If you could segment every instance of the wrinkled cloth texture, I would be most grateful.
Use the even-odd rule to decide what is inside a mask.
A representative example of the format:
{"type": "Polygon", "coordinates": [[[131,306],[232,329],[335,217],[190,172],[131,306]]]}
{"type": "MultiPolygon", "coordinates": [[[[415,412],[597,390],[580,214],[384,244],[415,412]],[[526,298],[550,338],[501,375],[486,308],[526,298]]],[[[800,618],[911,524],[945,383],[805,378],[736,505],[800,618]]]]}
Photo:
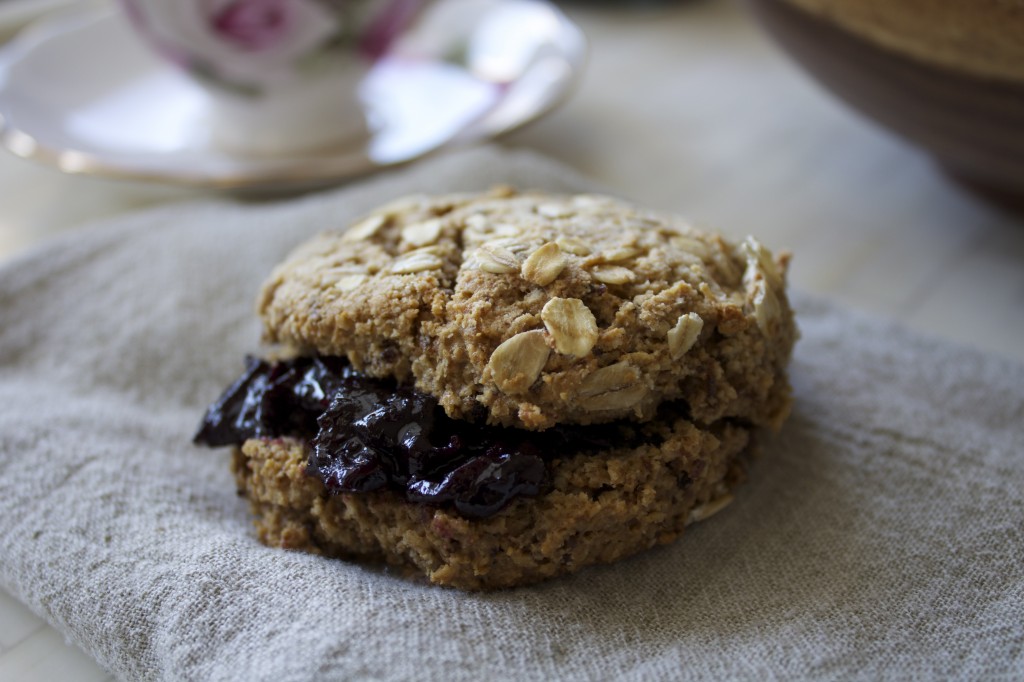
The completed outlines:
{"type": "Polygon", "coordinates": [[[808,295],[795,297],[802,334],[792,365],[794,413],[780,434],[768,437],[732,505],[667,547],[538,586],[488,594],[467,594],[412,582],[359,565],[261,546],[228,468],[227,451],[195,448],[189,441],[204,408],[241,369],[244,354],[258,349],[259,330],[252,303],[264,276],[295,245],[400,194],[482,189],[498,182],[560,191],[588,186],[570,171],[533,154],[482,149],[460,152],[338,190],[286,202],[247,204],[224,200],[174,205],[87,227],[3,267],[0,281],[0,584],[120,678],[129,680],[832,679],[1020,679],[1024,664],[1024,367],[848,312],[808,295]]]}

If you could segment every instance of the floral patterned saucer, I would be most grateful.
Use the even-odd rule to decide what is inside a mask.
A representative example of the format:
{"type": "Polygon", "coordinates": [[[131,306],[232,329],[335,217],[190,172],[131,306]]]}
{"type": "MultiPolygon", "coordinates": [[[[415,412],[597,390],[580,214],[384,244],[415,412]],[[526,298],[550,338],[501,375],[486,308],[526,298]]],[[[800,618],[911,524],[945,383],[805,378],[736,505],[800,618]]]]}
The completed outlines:
{"type": "Polygon", "coordinates": [[[77,7],[30,27],[0,51],[0,142],[15,154],[52,164],[62,171],[230,189],[301,188],[332,183],[416,159],[449,146],[480,141],[504,134],[549,112],[563,100],[579,76],[585,57],[585,42],[579,30],[556,7],[542,0],[441,0],[429,6],[411,31],[401,37],[388,55],[372,64],[358,85],[358,101],[369,126],[369,134],[334,145],[325,144],[308,151],[251,154],[214,143],[211,120],[214,103],[210,90],[146,46],[123,13],[109,7],[77,7]]]}

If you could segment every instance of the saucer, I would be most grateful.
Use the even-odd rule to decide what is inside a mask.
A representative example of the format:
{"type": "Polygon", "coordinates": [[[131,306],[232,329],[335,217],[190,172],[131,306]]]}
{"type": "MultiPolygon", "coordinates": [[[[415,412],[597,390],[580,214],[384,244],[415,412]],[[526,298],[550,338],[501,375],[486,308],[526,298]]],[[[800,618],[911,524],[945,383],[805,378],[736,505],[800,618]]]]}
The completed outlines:
{"type": "Polygon", "coordinates": [[[231,153],[212,146],[208,119],[209,95],[185,74],[152,54],[136,35],[120,12],[108,7],[74,8],[30,27],[0,51],[0,142],[18,156],[46,162],[65,172],[229,189],[290,189],[327,184],[414,160],[449,146],[472,143],[502,135],[548,113],[566,97],[583,67],[586,49],[581,31],[556,8],[543,0],[445,0],[435,3],[389,56],[373,66],[358,91],[371,131],[368,137],[347,146],[287,155],[260,156],[231,153]]]}

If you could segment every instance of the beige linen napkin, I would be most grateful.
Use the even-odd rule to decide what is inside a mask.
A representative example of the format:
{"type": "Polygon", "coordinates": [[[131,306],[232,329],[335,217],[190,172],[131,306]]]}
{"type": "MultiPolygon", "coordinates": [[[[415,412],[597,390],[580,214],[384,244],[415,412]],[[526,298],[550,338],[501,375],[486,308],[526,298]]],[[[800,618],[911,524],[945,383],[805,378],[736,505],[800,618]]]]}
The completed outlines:
{"type": "Polygon", "coordinates": [[[260,546],[228,471],[227,452],[193,448],[189,440],[203,408],[241,368],[243,353],[256,349],[259,332],[251,305],[261,280],[293,245],[398,194],[484,188],[497,181],[553,189],[580,188],[582,181],[540,157],[483,149],[449,156],[342,190],[286,203],[241,206],[227,201],[171,206],[85,229],[0,269],[0,583],[121,679],[212,680],[747,679],[1018,678],[1024,670],[1024,368],[842,311],[816,299],[797,298],[803,336],[794,361],[795,410],[783,433],[769,441],[733,505],[671,546],[533,588],[481,595],[427,587],[359,566],[260,546]]]}

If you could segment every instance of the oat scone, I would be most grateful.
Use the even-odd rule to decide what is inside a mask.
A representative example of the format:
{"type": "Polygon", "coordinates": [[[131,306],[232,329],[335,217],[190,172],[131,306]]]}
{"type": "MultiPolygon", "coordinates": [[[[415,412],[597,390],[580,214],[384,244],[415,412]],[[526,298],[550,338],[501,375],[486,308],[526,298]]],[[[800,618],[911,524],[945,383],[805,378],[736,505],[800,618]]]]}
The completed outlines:
{"type": "Polygon", "coordinates": [[[267,338],[282,354],[274,360],[248,359],[244,374],[208,410],[195,442],[231,446],[239,491],[249,499],[263,543],[337,557],[379,561],[419,574],[436,584],[471,590],[518,586],[618,559],[678,537],[687,523],[705,518],[727,504],[758,427],[778,428],[790,409],[787,363],[797,334],[785,291],[787,257],[775,258],[752,237],[736,244],[693,228],[678,218],[644,211],[607,197],[524,194],[502,189],[483,195],[407,198],[378,210],[342,233],[323,234],[300,248],[272,273],[258,300],[267,338]]]}
{"type": "Polygon", "coordinates": [[[651,426],[653,443],[552,460],[550,488],[536,498],[517,498],[501,514],[471,520],[450,509],[411,504],[393,490],[330,495],[319,480],[306,474],[309,447],[298,439],[250,440],[234,452],[232,464],[240,492],[250,500],[260,539],[264,544],[340,558],[370,560],[426,577],[431,583],[468,590],[494,589],[525,585],[572,572],[589,565],[608,563],[678,538],[687,524],[706,518],[731,502],[731,488],[743,475],[742,456],[751,440],[748,428],[723,423],[712,429],[699,429],[685,419],[651,426]]]}
{"type": "Polygon", "coordinates": [[[786,258],[776,259],[752,237],[734,245],[716,235],[700,232],[678,218],[645,211],[606,197],[503,193],[404,199],[373,213],[343,233],[327,233],[303,246],[276,269],[261,293],[259,305],[267,340],[326,355],[348,357],[356,369],[376,377],[392,376],[438,398],[449,416],[474,420],[483,412],[490,423],[540,430],[561,423],[593,423],[622,418],[649,419],[661,401],[683,399],[697,420],[708,423],[731,416],[762,426],[778,427],[790,405],[785,370],[796,332],[785,292],[786,258]]]}

